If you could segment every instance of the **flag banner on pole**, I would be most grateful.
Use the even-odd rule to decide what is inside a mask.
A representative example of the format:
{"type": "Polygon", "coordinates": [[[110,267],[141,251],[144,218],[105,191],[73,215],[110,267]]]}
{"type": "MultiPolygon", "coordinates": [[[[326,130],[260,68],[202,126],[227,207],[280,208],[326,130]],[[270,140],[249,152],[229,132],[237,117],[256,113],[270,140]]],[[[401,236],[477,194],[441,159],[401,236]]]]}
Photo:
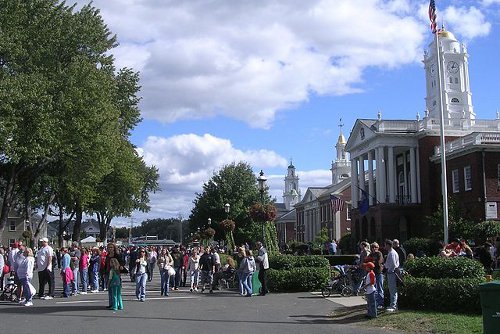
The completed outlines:
{"type": "Polygon", "coordinates": [[[361,199],[361,201],[359,201],[359,210],[361,215],[363,215],[367,213],[369,208],[369,204],[368,195],[365,190],[361,190],[362,194],[361,199]]]}
{"type": "Polygon", "coordinates": [[[343,211],[344,205],[345,203],[346,202],[341,199],[340,198],[333,195],[330,195],[330,198],[332,210],[333,214],[334,214],[338,211],[343,211]]]}
{"type": "Polygon", "coordinates": [[[430,0],[429,8],[428,11],[430,22],[430,26],[432,33],[436,33],[437,31],[437,22],[436,24],[437,17],[436,13],[435,0],[430,0]]]}

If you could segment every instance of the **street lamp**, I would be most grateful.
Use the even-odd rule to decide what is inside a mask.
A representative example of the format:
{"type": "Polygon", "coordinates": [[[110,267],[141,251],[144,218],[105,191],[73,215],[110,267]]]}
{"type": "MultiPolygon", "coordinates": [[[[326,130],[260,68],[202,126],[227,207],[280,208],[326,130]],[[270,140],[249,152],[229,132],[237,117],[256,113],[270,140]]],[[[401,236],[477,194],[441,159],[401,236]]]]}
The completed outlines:
{"type": "MultiPolygon", "coordinates": [[[[262,208],[264,204],[264,200],[263,197],[266,185],[266,181],[268,180],[264,177],[264,172],[261,170],[259,174],[259,177],[257,178],[259,191],[260,193],[260,198],[262,206],[262,208]]],[[[266,243],[264,241],[264,223],[266,222],[262,222],[262,243],[266,243]]]]}
{"type": "Polygon", "coordinates": [[[226,215],[227,220],[229,215],[230,209],[230,204],[228,203],[227,202],[224,206],[224,210],[226,214],[226,215]]]}

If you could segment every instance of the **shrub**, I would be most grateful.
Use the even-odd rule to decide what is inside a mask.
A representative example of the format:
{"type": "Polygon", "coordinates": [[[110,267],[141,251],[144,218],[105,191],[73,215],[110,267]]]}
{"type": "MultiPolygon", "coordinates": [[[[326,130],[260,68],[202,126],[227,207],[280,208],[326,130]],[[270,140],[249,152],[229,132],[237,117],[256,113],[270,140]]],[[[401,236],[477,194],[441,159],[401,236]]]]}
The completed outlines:
{"type": "Polygon", "coordinates": [[[489,238],[494,237],[500,234],[500,222],[498,221],[484,221],[474,226],[474,236],[477,242],[481,243],[482,244],[489,238]]]}
{"type": "Polygon", "coordinates": [[[282,255],[270,256],[270,270],[268,271],[269,283],[269,290],[274,291],[288,292],[295,291],[310,291],[321,288],[328,280],[330,275],[328,260],[321,256],[304,256],[282,255]]]}
{"type": "Polygon", "coordinates": [[[405,286],[400,288],[400,295],[399,302],[400,306],[416,309],[423,309],[439,311],[454,312],[481,312],[480,300],[478,287],[482,280],[478,278],[450,278],[436,279],[420,277],[407,277],[405,280],[405,286]]]}
{"type": "Polygon", "coordinates": [[[282,255],[278,255],[274,256],[270,256],[269,260],[271,269],[282,270],[288,270],[299,267],[304,267],[329,268],[329,264],[328,260],[321,256],[304,256],[282,255]]]}
{"type": "Polygon", "coordinates": [[[330,273],[328,268],[323,266],[324,267],[306,267],[292,268],[289,270],[282,270],[270,269],[268,272],[268,283],[270,291],[285,292],[290,292],[311,291],[319,289],[328,281],[330,273]]]}
{"type": "Polygon", "coordinates": [[[356,253],[355,244],[352,237],[352,234],[348,233],[341,237],[341,238],[338,242],[338,247],[341,250],[343,254],[351,254],[356,253]]]}
{"type": "Polygon", "coordinates": [[[495,280],[500,280],[500,269],[495,269],[497,270],[493,270],[492,274],[492,278],[495,280]]]}
{"type": "Polygon", "coordinates": [[[433,239],[423,238],[411,238],[404,242],[402,242],[407,254],[413,253],[416,256],[422,256],[422,253],[428,256],[433,256],[438,254],[441,248],[439,242],[433,239]]]}
{"type": "Polygon", "coordinates": [[[482,279],[485,274],[484,269],[481,263],[477,261],[463,257],[448,258],[442,257],[425,257],[423,258],[416,258],[412,261],[408,261],[405,265],[405,269],[411,276],[419,278],[431,278],[435,279],[452,278],[459,279],[463,278],[482,279]]]}

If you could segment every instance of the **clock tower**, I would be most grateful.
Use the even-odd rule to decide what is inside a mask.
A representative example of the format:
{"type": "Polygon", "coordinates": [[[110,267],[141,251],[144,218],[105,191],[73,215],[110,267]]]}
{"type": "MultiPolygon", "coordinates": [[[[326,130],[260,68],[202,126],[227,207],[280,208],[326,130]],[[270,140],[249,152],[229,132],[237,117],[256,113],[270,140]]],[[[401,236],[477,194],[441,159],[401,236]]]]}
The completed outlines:
{"type": "Polygon", "coordinates": [[[301,193],[299,187],[299,178],[296,174],[296,169],[291,160],[289,167],[288,165],[287,174],[285,177],[285,189],[283,193],[283,197],[285,206],[287,210],[291,210],[295,204],[301,201],[301,193]]]}
{"type": "Polygon", "coordinates": [[[440,103],[442,98],[443,103],[445,123],[446,125],[446,119],[475,119],[475,115],[472,104],[472,96],[470,88],[468,62],[468,54],[465,45],[459,43],[453,34],[443,28],[438,33],[440,59],[437,60],[436,39],[429,46],[429,51],[425,53],[423,61],[426,73],[426,107],[429,118],[440,119],[440,103]],[[439,88],[441,85],[441,94],[439,88]]]}
{"type": "Polygon", "coordinates": [[[346,145],[346,140],[342,132],[343,123],[341,118],[340,120],[339,126],[340,132],[336,146],[337,156],[335,161],[332,161],[331,167],[332,183],[334,185],[351,176],[351,161],[347,158],[346,145]]]}

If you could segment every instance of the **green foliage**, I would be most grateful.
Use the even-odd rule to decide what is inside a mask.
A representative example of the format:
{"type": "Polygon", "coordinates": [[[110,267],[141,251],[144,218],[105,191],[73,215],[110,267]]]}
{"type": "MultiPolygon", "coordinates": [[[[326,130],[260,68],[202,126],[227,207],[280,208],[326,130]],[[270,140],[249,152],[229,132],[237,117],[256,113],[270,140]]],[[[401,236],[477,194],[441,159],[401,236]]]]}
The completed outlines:
{"type": "MultiPolygon", "coordinates": [[[[164,219],[159,218],[155,219],[149,219],[142,222],[140,226],[134,227],[131,234],[135,237],[149,235],[157,235],[159,239],[167,239],[180,240],[179,231],[180,233],[180,228],[179,224],[180,220],[176,218],[172,218],[164,219]]],[[[182,221],[183,229],[184,231],[187,227],[188,221],[182,221]]]]}
{"type": "Polygon", "coordinates": [[[328,232],[328,229],[325,227],[321,229],[319,234],[316,236],[315,241],[316,243],[320,245],[324,245],[326,242],[330,240],[328,232]]]}
{"type": "MultiPolygon", "coordinates": [[[[472,239],[474,235],[474,227],[475,223],[465,218],[465,214],[461,211],[460,206],[455,197],[450,196],[448,200],[448,223],[449,239],[458,238],[472,239]]],[[[425,217],[425,221],[428,225],[431,233],[431,239],[438,240],[444,240],[443,223],[444,220],[442,206],[440,205],[434,213],[430,216],[425,217]]]]}
{"type": "MultiPolygon", "coordinates": [[[[202,193],[197,193],[194,202],[194,206],[191,212],[190,219],[190,229],[195,232],[199,226],[201,229],[207,222],[208,217],[212,219],[212,226],[216,231],[215,240],[223,239],[225,235],[217,222],[221,222],[225,219],[232,219],[236,224],[234,235],[235,242],[239,244],[246,241],[250,241],[260,239],[258,232],[258,226],[254,224],[249,214],[248,208],[255,203],[260,202],[260,194],[257,185],[256,178],[250,165],[243,162],[229,164],[223,167],[213,175],[211,179],[204,184],[202,193]],[[224,210],[224,206],[226,203],[230,204],[230,211],[228,215],[224,210]]],[[[264,197],[265,202],[269,202],[267,192],[264,197]]]]}
{"type": "Polygon", "coordinates": [[[428,256],[432,256],[437,255],[442,247],[439,242],[433,239],[423,238],[411,238],[402,243],[405,249],[407,254],[411,253],[419,257],[422,253],[428,256]]]}
{"type": "Polygon", "coordinates": [[[338,246],[341,250],[343,254],[355,254],[356,252],[355,246],[356,246],[351,233],[348,233],[341,237],[341,238],[338,243],[338,246]]]}
{"type": "Polygon", "coordinates": [[[302,256],[280,255],[273,255],[269,257],[270,263],[270,268],[268,272],[270,290],[286,292],[310,291],[318,289],[328,281],[330,273],[328,261],[322,257],[316,256],[302,256]]]}
{"type": "Polygon", "coordinates": [[[290,292],[311,291],[319,289],[328,281],[330,275],[328,268],[304,267],[292,268],[289,270],[283,270],[269,269],[268,274],[269,288],[271,291],[286,292],[290,292]]]}
{"type": "Polygon", "coordinates": [[[157,190],[157,169],[146,166],[129,141],[130,131],[140,122],[139,99],[139,74],[129,69],[116,69],[111,51],[117,44],[116,37],[112,35],[96,8],[91,5],[69,6],[64,2],[52,0],[14,1],[0,0],[0,102],[0,184],[7,184],[11,187],[0,188],[0,197],[4,199],[0,217],[0,235],[5,227],[8,210],[3,210],[13,203],[15,194],[22,194],[24,207],[48,207],[55,200],[63,215],[76,213],[73,235],[78,237],[83,212],[96,213],[106,216],[104,229],[115,215],[128,215],[134,209],[148,211],[148,192],[157,190]]]}
{"type": "Polygon", "coordinates": [[[479,292],[478,286],[482,282],[482,278],[447,278],[435,279],[423,277],[410,277],[405,278],[405,286],[400,289],[400,293],[399,304],[403,307],[408,307],[419,310],[423,309],[439,311],[468,312],[481,312],[479,292]]]}
{"type": "Polygon", "coordinates": [[[482,279],[485,274],[484,269],[481,263],[475,260],[464,257],[447,258],[445,257],[425,257],[421,258],[416,258],[412,261],[408,261],[405,265],[405,269],[411,276],[423,278],[423,277],[436,279],[449,278],[465,278],[482,279]]]}
{"type": "Polygon", "coordinates": [[[279,251],[279,247],[277,233],[276,227],[274,223],[274,222],[269,221],[265,223],[264,224],[264,244],[267,250],[270,254],[278,253],[279,251]]]}
{"type": "Polygon", "coordinates": [[[495,269],[497,270],[493,270],[492,274],[492,278],[495,280],[500,280],[500,269],[495,269]]]}
{"type": "Polygon", "coordinates": [[[329,268],[329,262],[324,257],[320,256],[304,256],[282,255],[275,255],[269,257],[270,264],[270,268],[279,270],[283,269],[288,270],[292,268],[303,267],[315,267],[320,268],[322,267],[329,268]]]}
{"type": "Polygon", "coordinates": [[[485,242],[490,238],[496,237],[496,236],[500,235],[500,221],[484,221],[474,226],[474,236],[475,240],[481,244],[485,242]]]}

